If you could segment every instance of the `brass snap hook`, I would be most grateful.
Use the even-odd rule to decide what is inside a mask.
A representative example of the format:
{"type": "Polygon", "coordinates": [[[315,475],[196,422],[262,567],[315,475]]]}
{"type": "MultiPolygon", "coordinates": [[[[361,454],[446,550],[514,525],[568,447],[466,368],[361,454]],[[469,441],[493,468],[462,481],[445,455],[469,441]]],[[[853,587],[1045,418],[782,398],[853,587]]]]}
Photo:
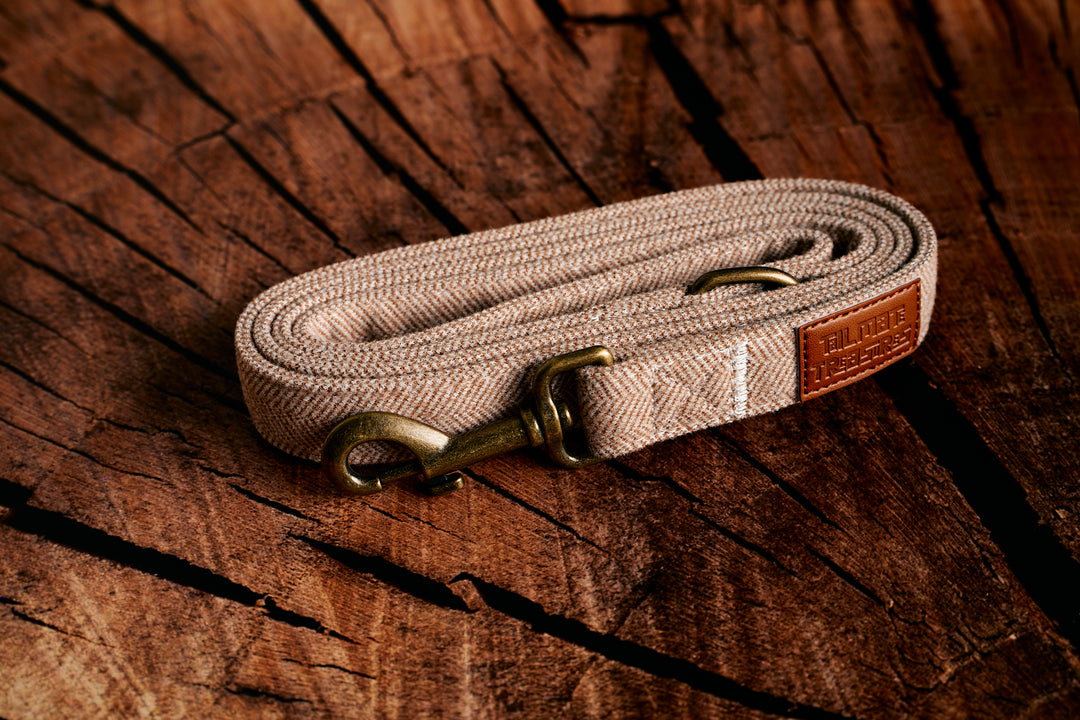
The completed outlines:
{"type": "Polygon", "coordinates": [[[550,358],[538,368],[533,387],[533,405],[523,405],[516,416],[497,421],[460,435],[450,436],[424,423],[393,413],[376,411],[360,413],[344,420],[331,431],[323,445],[322,466],[324,474],[344,490],[360,494],[374,493],[382,489],[382,483],[418,474],[424,476],[428,492],[442,494],[463,487],[463,476],[457,470],[480,460],[522,447],[546,445],[552,458],[565,467],[580,467],[599,461],[594,456],[576,457],[565,448],[564,435],[577,422],[566,404],[555,400],[551,392],[551,382],[558,374],[590,365],[612,366],[615,358],[605,346],[594,346],[550,358]],[[380,471],[361,475],[354,473],[348,463],[348,455],[357,445],[374,440],[398,442],[415,455],[415,459],[397,464],[380,471]]]}

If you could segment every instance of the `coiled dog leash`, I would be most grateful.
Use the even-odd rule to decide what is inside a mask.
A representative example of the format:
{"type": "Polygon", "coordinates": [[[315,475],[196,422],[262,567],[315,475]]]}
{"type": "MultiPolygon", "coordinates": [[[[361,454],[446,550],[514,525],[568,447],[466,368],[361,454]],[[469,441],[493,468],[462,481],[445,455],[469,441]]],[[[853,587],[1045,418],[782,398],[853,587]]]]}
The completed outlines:
{"type": "Polygon", "coordinates": [[[320,268],[274,286],[252,300],[237,322],[236,346],[241,385],[256,428],[267,440],[287,453],[323,461],[324,471],[343,488],[362,493],[378,491],[389,480],[420,473],[435,494],[461,486],[459,467],[516,447],[545,444],[554,460],[570,468],[621,455],[679,435],[785,407],[843,386],[910,354],[926,334],[935,295],[937,244],[933,228],[918,210],[891,194],[859,185],[823,180],[764,180],[682,191],[384,252],[320,268]],[[384,463],[407,460],[370,474],[356,474],[351,464],[384,463]],[[577,394],[575,410],[554,398],[577,394]],[[578,450],[568,447],[570,435],[582,439],[578,450]],[[565,381],[575,376],[575,394],[565,381]]]}

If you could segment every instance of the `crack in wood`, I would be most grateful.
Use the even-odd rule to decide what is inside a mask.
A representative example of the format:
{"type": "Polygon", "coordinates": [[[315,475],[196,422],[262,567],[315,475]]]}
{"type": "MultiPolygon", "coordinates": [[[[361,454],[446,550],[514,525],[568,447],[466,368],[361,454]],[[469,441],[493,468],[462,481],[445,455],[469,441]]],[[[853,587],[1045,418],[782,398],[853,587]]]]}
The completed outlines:
{"type": "Polygon", "coordinates": [[[95,10],[101,13],[111,21],[134,42],[145,49],[181,83],[191,91],[201,100],[231,123],[235,122],[235,117],[215,98],[202,87],[179,61],[161,45],[149,36],[129,19],[112,3],[101,4],[88,0],[74,0],[80,5],[89,10],[95,10]]]}
{"type": "Polygon", "coordinates": [[[986,444],[973,425],[930,380],[923,370],[913,363],[904,360],[874,375],[876,380],[942,467],[950,474],[957,489],[977,515],[1004,556],[1005,561],[1027,593],[1057,627],[1074,649],[1080,649],[1080,595],[1061,591],[1066,587],[1080,587],[1080,566],[1048,525],[1044,524],[1028,500],[1024,489],[986,444]]]}
{"type": "Polygon", "coordinates": [[[848,3],[841,2],[833,5],[839,20],[844,29],[853,40],[860,53],[866,58],[871,58],[873,54],[860,30],[858,28],[852,16],[854,6],[848,3]]]}
{"type": "Polygon", "coordinates": [[[569,16],[558,0],[536,0],[536,5],[550,25],[557,36],[566,46],[582,63],[586,69],[591,69],[591,65],[587,57],[570,35],[567,26],[569,16]]]}
{"type": "MultiPolygon", "coordinates": [[[[293,627],[304,628],[353,644],[359,644],[354,640],[342,634],[328,628],[317,619],[280,607],[273,597],[267,596],[262,598],[263,602],[262,606],[268,618],[288,625],[293,627]]],[[[257,608],[260,603],[256,602],[257,608]]]]}
{"type": "Polygon", "coordinates": [[[424,140],[398,107],[381,87],[372,74],[326,15],[314,0],[296,0],[300,6],[347,65],[364,80],[366,89],[371,96],[418,147],[449,176],[456,181],[456,176],[424,140]]]}
{"type": "Polygon", "coordinates": [[[192,220],[190,216],[147,178],[136,170],[125,165],[92,144],[73,129],[31,98],[0,77],[0,91],[21,107],[39,120],[54,132],[89,157],[112,170],[124,175],[200,234],[204,234],[201,228],[192,220]]]}
{"type": "Polygon", "coordinates": [[[808,552],[824,564],[828,569],[845,583],[870,600],[881,607],[887,609],[890,605],[863,583],[858,580],[852,573],[846,570],[830,558],[823,554],[818,552],[812,548],[807,547],[808,552]]]}
{"type": "Polygon", "coordinates": [[[114,97],[104,91],[88,78],[79,74],[70,68],[60,57],[55,60],[55,65],[59,73],[66,77],[72,84],[87,94],[98,96],[114,112],[126,118],[134,125],[152,137],[159,143],[166,146],[170,143],[170,139],[162,135],[153,127],[144,123],[133,108],[120,102],[114,97]]]}
{"type": "Polygon", "coordinates": [[[1071,41],[1072,37],[1071,32],[1071,27],[1068,9],[1068,4],[1069,0],[1057,0],[1057,7],[1059,19],[1062,26],[1064,35],[1067,40],[1071,41]]]}
{"type": "Polygon", "coordinates": [[[281,261],[266,250],[257,244],[248,236],[236,228],[227,224],[217,220],[217,225],[229,235],[236,238],[259,254],[270,261],[288,276],[294,275],[297,273],[284,265],[281,261]]]}
{"type": "Polygon", "coordinates": [[[118,473],[135,477],[141,477],[166,486],[173,485],[170,481],[158,476],[127,469],[107,463],[85,451],[68,445],[30,429],[16,424],[6,419],[0,418],[0,423],[16,430],[36,438],[72,454],[82,457],[97,466],[118,473]]]}
{"type": "Polygon", "coordinates": [[[358,677],[370,680],[377,680],[376,677],[365,673],[349,669],[339,665],[328,663],[310,663],[290,658],[282,658],[283,662],[300,665],[312,669],[329,669],[338,671],[358,677]]]}
{"type": "MultiPolygon", "coordinates": [[[[748,76],[756,87],[761,87],[757,74],[761,67],[754,57],[747,45],[735,30],[733,18],[720,19],[723,41],[737,53],[745,66],[748,76]]],[[[775,10],[773,16],[775,20],[775,10]]]]}
{"type": "Polygon", "coordinates": [[[783,563],[770,552],[764,548],[748,540],[704,515],[696,508],[692,508],[691,514],[701,520],[712,529],[748,552],[779,568],[793,577],[798,577],[797,573],[783,563]]]}
{"type": "Polygon", "coordinates": [[[467,234],[470,230],[444,205],[430,192],[421,185],[406,169],[394,163],[375,147],[374,143],[331,101],[328,106],[353,139],[375,163],[386,177],[396,178],[405,189],[434,217],[453,235],[467,234]]]}
{"type": "Polygon", "coordinates": [[[467,472],[468,477],[486,487],[520,507],[550,523],[557,528],[566,532],[579,541],[587,544],[605,554],[610,556],[610,552],[592,541],[580,535],[577,530],[557,519],[543,510],[533,505],[483,476],[477,474],[471,467],[467,472]]]}
{"type": "MultiPolygon", "coordinates": [[[[223,137],[231,128],[235,127],[234,122],[229,122],[221,127],[194,137],[173,147],[170,152],[170,156],[181,156],[183,152],[199,144],[215,138],[223,137]]],[[[225,200],[209,186],[201,176],[187,163],[181,158],[182,163],[200,182],[213,196],[224,204],[227,204],[225,200]]]]}
{"type": "Polygon", "coordinates": [[[656,20],[646,23],[650,49],[678,102],[691,117],[688,129],[716,170],[729,182],[764,178],[761,171],[744,150],[722,125],[719,119],[724,113],[723,107],[709,89],[689,60],[676,45],[662,21],[656,20]]]}
{"type": "Polygon", "coordinates": [[[190,449],[196,449],[186,438],[182,432],[174,428],[151,428],[141,427],[124,423],[105,417],[95,416],[95,422],[100,422],[108,424],[116,428],[127,431],[136,433],[153,438],[159,435],[170,435],[174,437],[190,449]]]}
{"type": "MultiPolygon", "coordinates": [[[[4,206],[0,206],[0,211],[36,229],[44,234],[48,234],[46,230],[39,220],[17,212],[9,207],[4,206]]],[[[11,237],[15,232],[8,231],[7,237],[11,237]]]]}
{"type": "Polygon", "coordinates": [[[95,414],[93,410],[65,397],[56,391],[50,388],[15,366],[0,358],[0,367],[14,374],[33,386],[55,397],[61,401],[70,404],[93,417],[95,414]]]}
{"type": "Polygon", "coordinates": [[[41,627],[45,628],[62,635],[75,638],[101,647],[112,648],[111,646],[99,641],[95,641],[77,633],[70,632],[62,628],[31,616],[19,610],[12,608],[10,611],[12,615],[25,622],[41,627]]]}
{"type": "MultiPolygon", "coordinates": [[[[253,501],[293,517],[318,523],[319,521],[307,515],[284,504],[259,495],[234,483],[228,483],[229,487],[241,495],[253,501]]],[[[211,473],[220,477],[228,477],[229,475],[221,473],[204,465],[200,465],[201,468],[211,473]]]]}
{"type": "Polygon", "coordinates": [[[451,583],[467,581],[473,584],[485,604],[495,611],[523,622],[535,631],[563,640],[622,665],[638,669],[656,677],[671,679],[713,696],[735,702],[747,708],[788,717],[812,720],[845,718],[849,716],[751,688],[731,678],[705,669],[687,660],[590,628],[580,621],[547,612],[542,605],[519,594],[487,582],[472,574],[462,572],[451,583]]]}
{"type": "Polygon", "coordinates": [[[669,475],[648,475],[636,470],[618,459],[608,459],[603,462],[617,473],[628,479],[643,483],[659,483],[666,486],[679,496],[693,504],[706,504],[703,500],[678,483],[669,475]]]}
{"type": "Polygon", "coordinates": [[[237,695],[269,700],[276,702],[290,704],[304,704],[313,705],[314,701],[304,698],[287,696],[250,686],[242,686],[224,687],[226,692],[237,695]]]}
{"type": "Polygon", "coordinates": [[[461,535],[445,528],[439,526],[430,521],[415,515],[408,513],[404,513],[406,520],[398,516],[373,504],[368,504],[364,506],[367,510],[372,511],[391,519],[398,523],[417,522],[427,526],[440,533],[446,534],[454,538],[464,545],[467,544],[475,544],[475,540],[461,535]]]}
{"type": "MultiPolygon", "coordinates": [[[[1029,633],[1004,632],[997,636],[985,639],[984,647],[979,647],[979,643],[972,638],[967,626],[959,626],[960,633],[968,644],[968,650],[958,657],[951,659],[945,659],[940,668],[940,673],[933,683],[921,691],[925,693],[936,691],[946,687],[958,677],[961,669],[981,661],[986,657],[1000,652],[1004,646],[1018,642],[1023,637],[1030,635],[1029,633]]],[[[1018,701],[1012,700],[1008,702],[1016,703],[1018,701]]],[[[904,683],[910,687],[912,683],[904,683]]]]}
{"type": "Polygon", "coordinates": [[[187,348],[154,328],[149,324],[116,305],[103,299],[87,288],[50,266],[32,259],[25,255],[7,243],[2,244],[25,264],[53,278],[109,313],[139,333],[156,341],[179,355],[193,364],[225,379],[238,382],[238,376],[235,369],[230,371],[218,365],[209,359],[187,348]]]}
{"type": "Polygon", "coordinates": [[[72,519],[57,511],[47,510],[28,505],[32,492],[20,485],[0,477],[0,504],[12,511],[2,522],[15,530],[40,537],[55,544],[159,578],[168,582],[253,608],[262,608],[269,619],[294,627],[308,629],[356,645],[351,638],[329,629],[316,619],[280,607],[273,598],[259,593],[218,573],[174,555],[143,546],[72,519]]]}
{"type": "Polygon", "coordinates": [[[1048,324],[1043,315],[1032,282],[1011,241],[1000,226],[993,208],[993,202],[988,199],[981,199],[978,204],[990,231],[1001,251],[1023,295],[1039,331],[1051,354],[1065,374],[1072,378],[1072,370],[1059,353],[1048,324]]]}
{"type": "MultiPolygon", "coordinates": [[[[892,167],[884,148],[883,142],[873,125],[869,121],[857,116],[841,89],[836,77],[819,48],[812,33],[804,37],[798,36],[793,29],[784,22],[779,9],[774,7],[771,13],[780,31],[790,39],[792,44],[804,46],[809,49],[822,75],[847,118],[852,124],[862,128],[866,132],[874,147],[879,166],[878,169],[887,186],[894,186],[895,182],[892,175],[892,167]]],[[[849,32],[857,34],[850,22],[850,17],[846,23],[842,21],[849,32]]],[[[844,14],[838,9],[838,14],[844,14]]]]}
{"type": "Polygon", "coordinates": [[[233,149],[245,164],[249,166],[267,185],[274,193],[288,204],[306,220],[330,240],[333,246],[351,259],[355,254],[343,245],[341,240],[335,232],[304,203],[293,193],[289,190],[241,144],[226,133],[222,137],[233,149]]]}
{"type": "Polygon", "coordinates": [[[843,533],[848,534],[841,526],[830,518],[797,489],[728,437],[718,430],[713,433],[719,440],[742,459],[746,463],[775,485],[805,510],[825,524],[843,533]]]}
{"type": "Polygon", "coordinates": [[[508,28],[492,3],[492,0],[481,0],[482,3],[487,11],[502,33],[516,45],[518,45],[513,35],[508,28]]]}
{"type": "Polygon", "coordinates": [[[382,8],[373,0],[364,0],[366,4],[382,25],[395,49],[397,50],[408,67],[412,65],[413,61],[411,57],[404,47],[390,23],[388,18],[382,8]]]}
{"type": "Polygon", "coordinates": [[[732,679],[704,669],[686,660],[589,628],[579,621],[544,611],[541,605],[518,594],[498,587],[468,573],[461,573],[446,584],[414,572],[380,557],[367,555],[301,535],[289,534],[292,538],[304,543],[353,570],[372,577],[425,602],[449,609],[469,613],[473,612],[450,587],[456,582],[470,581],[488,608],[526,624],[534,631],[561,639],[617,663],[638,669],[655,676],[676,680],[697,690],[759,710],[796,718],[843,718],[847,716],[749,688],[732,679]]]}
{"type": "Polygon", "coordinates": [[[1004,2],[1001,0],[994,0],[991,5],[998,8],[1002,13],[1009,37],[1011,50],[1013,55],[1014,62],[1018,69],[1023,69],[1024,64],[1023,59],[1022,46],[1020,41],[1018,25],[1008,2],[1004,2]]]}
{"type": "Polygon", "coordinates": [[[964,114],[955,95],[960,86],[959,78],[938,28],[938,17],[928,0],[912,0],[913,13],[912,22],[917,29],[931,61],[931,65],[939,80],[937,84],[931,83],[931,92],[947,120],[953,125],[976,177],[990,201],[996,203],[1002,202],[1002,196],[996,185],[982,149],[980,140],[972,119],[964,114]]]}
{"type": "Polygon", "coordinates": [[[130,250],[160,269],[193,289],[211,301],[216,300],[194,280],[169,264],[159,257],[137,244],[119,229],[77,204],[57,196],[31,182],[20,180],[11,176],[6,172],[0,170],[1,174],[14,184],[32,191],[59,205],[66,207],[94,226],[101,230],[130,250]]]}
{"type": "Polygon", "coordinates": [[[362,574],[370,576],[381,582],[416,598],[437,606],[466,613],[471,612],[465,602],[450,589],[448,585],[408,569],[379,556],[364,555],[358,552],[302,535],[288,533],[290,537],[322,553],[333,560],[362,574]]]}
{"type": "Polygon", "coordinates": [[[12,481],[5,478],[0,478],[0,505],[9,509],[16,509],[25,506],[28,502],[33,493],[33,489],[12,481]]]}
{"type": "Polygon", "coordinates": [[[1080,119],[1080,94],[1074,69],[1070,66],[1061,58],[1055,38],[1050,37],[1048,51],[1052,62],[1057,69],[1063,74],[1070,90],[1075,111],[1080,119]]]}
{"type": "Polygon", "coordinates": [[[538,118],[525,101],[517,92],[510,83],[504,69],[495,61],[491,61],[499,76],[501,85],[511,102],[548,149],[595,206],[603,206],[603,202],[565,155],[538,118]]]}
{"type": "Polygon", "coordinates": [[[85,357],[89,355],[83,348],[60,332],[43,321],[29,314],[23,310],[15,307],[0,298],[0,306],[6,310],[25,319],[27,321],[53,335],[76,350],[81,355],[85,357]]]}
{"type": "Polygon", "coordinates": [[[978,202],[993,237],[1000,248],[1028,306],[1040,334],[1060,367],[1067,367],[1059,353],[1049,327],[1043,315],[1031,282],[1011,241],[999,226],[992,207],[1004,205],[1004,198],[996,184],[982,148],[982,142],[973,120],[963,112],[956,97],[960,84],[959,78],[939,29],[939,18],[929,0],[912,0],[912,23],[917,29],[940,83],[931,85],[931,92],[945,118],[952,124],[971,167],[986,196],[978,202]]]}

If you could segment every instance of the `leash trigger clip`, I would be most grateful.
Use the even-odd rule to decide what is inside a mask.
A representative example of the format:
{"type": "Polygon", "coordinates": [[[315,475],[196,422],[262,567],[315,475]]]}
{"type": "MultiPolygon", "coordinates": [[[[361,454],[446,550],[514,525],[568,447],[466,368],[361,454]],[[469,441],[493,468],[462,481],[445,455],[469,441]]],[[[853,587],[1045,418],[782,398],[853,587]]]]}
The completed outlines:
{"type": "Polygon", "coordinates": [[[383,483],[418,474],[424,476],[426,489],[432,494],[443,494],[463,487],[463,476],[458,470],[478,461],[523,447],[546,445],[553,460],[566,467],[577,468],[597,462],[600,458],[574,455],[565,447],[565,434],[579,423],[566,403],[554,399],[550,385],[558,374],[590,365],[612,366],[615,358],[607,347],[593,346],[550,358],[537,369],[531,400],[520,407],[518,414],[480,427],[460,435],[450,436],[423,422],[390,412],[374,411],[357,414],[342,421],[327,436],[322,449],[322,472],[346,492],[369,494],[381,490],[383,483]],[[358,445],[371,441],[386,441],[398,443],[410,451],[416,458],[373,472],[357,475],[348,464],[349,453],[358,445]]]}

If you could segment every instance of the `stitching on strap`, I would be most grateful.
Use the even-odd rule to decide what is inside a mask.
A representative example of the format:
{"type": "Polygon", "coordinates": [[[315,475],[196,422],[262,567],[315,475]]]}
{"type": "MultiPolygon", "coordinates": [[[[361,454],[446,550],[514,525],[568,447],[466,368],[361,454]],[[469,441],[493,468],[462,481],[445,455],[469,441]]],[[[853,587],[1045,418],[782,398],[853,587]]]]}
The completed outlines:
{"type": "Polygon", "coordinates": [[[738,342],[733,349],[731,357],[731,362],[733,378],[732,383],[733,406],[732,419],[740,419],[747,416],[747,401],[748,397],[747,376],[748,351],[746,342],[738,342]]]}

